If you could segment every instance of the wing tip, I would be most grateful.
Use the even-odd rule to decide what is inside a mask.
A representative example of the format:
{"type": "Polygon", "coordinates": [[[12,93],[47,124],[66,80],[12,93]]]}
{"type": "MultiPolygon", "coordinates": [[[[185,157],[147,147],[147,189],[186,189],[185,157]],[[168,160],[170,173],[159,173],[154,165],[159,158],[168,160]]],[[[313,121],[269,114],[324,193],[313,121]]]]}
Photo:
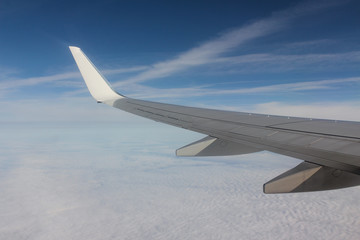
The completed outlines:
{"type": "Polygon", "coordinates": [[[79,47],[75,46],[69,46],[69,49],[72,51],[81,51],[81,49],[79,47]]]}
{"type": "Polygon", "coordinates": [[[98,102],[111,103],[110,105],[117,99],[124,98],[124,96],[116,92],[107,81],[106,79],[95,66],[87,57],[82,51],[79,47],[73,46],[68,46],[73,56],[83,78],[87,86],[90,93],[98,102]]]}

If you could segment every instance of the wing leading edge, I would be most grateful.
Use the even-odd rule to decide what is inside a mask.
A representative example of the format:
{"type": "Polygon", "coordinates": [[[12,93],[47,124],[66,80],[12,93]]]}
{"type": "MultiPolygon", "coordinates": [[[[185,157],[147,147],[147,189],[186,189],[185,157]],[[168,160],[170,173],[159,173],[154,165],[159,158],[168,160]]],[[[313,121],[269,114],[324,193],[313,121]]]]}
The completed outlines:
{"type": "Polygon", "coordinates": [[[126,97],[114,91],[105,78],[78,47],[70,47],[71,51],[79,69],[92,96],[98,101],[131,113],[160,122],[187,129],[208,135],[208,137],[183,147],[176,151],[177,156],[214,156],[246,154],[265,150],[284,155],[304,160],[301,164],[275,178],[264,185],[264,193],[273,193],[302,192],[328,190],[360,185],[360,122],[352,122],[277,116],[197,108],[174,105],[134,99],[126,97]]]}

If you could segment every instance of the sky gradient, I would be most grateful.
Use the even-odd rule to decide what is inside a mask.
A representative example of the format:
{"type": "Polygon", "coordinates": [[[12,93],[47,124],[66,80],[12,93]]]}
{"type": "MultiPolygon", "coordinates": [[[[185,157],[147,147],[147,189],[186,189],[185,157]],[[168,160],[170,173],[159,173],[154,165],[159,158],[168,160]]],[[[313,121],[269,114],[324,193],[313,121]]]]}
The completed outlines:
{"type": "Polygon", "coordinates": [[[360,121],[360,4],[356,1],[183,1],[179,2],[161,1],[0,1],[0,153],[0,239],[118,239],[359,239],[359,187],[326,192],[280,195],[263,195],[262,184],[300,163],[298,160],[265,152],[233,157],[195,158],[176,158],[174,150],[202,138],[202,135],[160,124],[97,103],[89,94],[67,46],[79,46],[107,78],[117,91],[127,96],[156,101],[192,106],[280,115],[360,121]]]}
{"type": "Polygon", "coordinates": [[[119,92],[129,96],[190,105],[202,104],[212,106],[245,107],[256,110],[256,105],[272,102],[301,105],[311,104],[315,102],[350,106],[359,105],[359,73],[360,51],[358,21],[359,4],[355,1],[276,1],[270,4],[265,1],[255,1],[250,4],[228,1],[222,2],[212,1],[177,4],[162,2],[133,1],[129,3],[119,3],[115,1],[93,2],[78,2],[67,4],[63,2],[39,1],[30,4],[25,1],[5,1],[0,10],[0,33],[2,37],[0,56],[7,56],[0,59],[0,97],[6,101],[13,100],[78,98],[89,97],[68,49],[69,45],[79,46],[107,77],[119,92]]]}

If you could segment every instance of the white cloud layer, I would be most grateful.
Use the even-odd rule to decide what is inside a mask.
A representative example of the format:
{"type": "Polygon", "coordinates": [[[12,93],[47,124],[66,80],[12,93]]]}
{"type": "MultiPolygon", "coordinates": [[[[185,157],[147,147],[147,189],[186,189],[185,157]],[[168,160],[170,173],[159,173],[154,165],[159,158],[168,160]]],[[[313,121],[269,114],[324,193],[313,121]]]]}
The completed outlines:
{"type": "Polygon", "coordinates": [[[299,161],[285,157],[267,153],[263,153],[233,157],[197,158],[174,158],[174,149],[199,138],[199,134],[191,134],[182,130],[164,126],[137,130],[117,125],[78,124],[74,125],[13,124],[0,126],[2,134],[0,138],[0,170],[1,174],[0,189],[0,238],[16,240],[27,239],[169,239],[337,239],[358,239],[360,235],[358,212],[359,187],[334,191],[311,193],[276,195],[263,195],[262,184],[284,171],[296,165],[299,161]]]}
{"type": "Polygon", "coordinates": [[[72,123],[81,122],[115,122],[124,123],[135,122],[140,124],[144,122],[151,122],[149,121],[135,116],[125,112],[114,109],[104,104],[97,104],[90,96],[86,98],[68,98],[40,99],[25,100],[3,101],[2,104],[2,108],[0,108],[0,122],[74,122],[72,123]]]}
{"type": "MultiPolygon", "coordinates": [[[[89,96],[84,98],[64,98],[48,100],[41,99],[33,100],[3,101],[0,110],[0,122],[72,122],[97,122],[125,124],[132,123],[143,125],[151,126],[152,121],[115,109],[103,104],[98,104],[89,96]]],[[[315,118],[360,121],[360,101],[335,102],[329,101],[327,102],[315,102],[308,104],[294,104],[282,102],[269,102],[253,104],[228,106],[220,105],[207,105],[203,102],[193,103],[192,106],[235,111],[258,113],[276,115],[315,118]]]]}

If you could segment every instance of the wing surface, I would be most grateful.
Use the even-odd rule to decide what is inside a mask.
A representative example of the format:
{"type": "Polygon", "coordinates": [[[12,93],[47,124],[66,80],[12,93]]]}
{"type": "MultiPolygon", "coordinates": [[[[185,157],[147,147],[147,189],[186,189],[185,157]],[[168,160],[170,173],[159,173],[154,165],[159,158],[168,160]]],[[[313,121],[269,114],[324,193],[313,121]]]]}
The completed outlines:
{"type": "Polygon", "coordinates": [[[295,190],[284,191],[279,184],[290,179],[298,181],[295,185],[304,187],[296,188],[296,192],[303,191],[313,191],[335,189],[343,187],[353,186],[360,174],[360,123],[356,122],[300,118],[248,113],[208,109],[182,106],[141,100],[125,97],[115,92],[101,74],[80,49],[74,47],[70,47],[76,62],[92,96],[97,100],[119,109],[156,121],[202,133],[209,137],[188,145],[177,150],[177,156],[211,156],[245,154],[264,150],[300,159],[321,168],[322,170],[312,170],[310,176],[305,174],[310,172],[301,167],[297,167],[291,170],[291,174],[306,175],[306,178],[292,178],[283,174],[278,177],[285,177],[283,182],[276,178],[276,184],[273,183],[263,190],[267,193],[295,192],[295,190]],[[312,180],[321,178],[327,180],[331,174],[340,176],[339,171],[351,177],[344,177],[329,180],[330,184],[312,187],[307,187],[318,181],[312,180]],[[321,174],[324,170],[326,166],[326,174],[321,174]],[[331,184],[335,181],[339,184],[331,184]]]}

